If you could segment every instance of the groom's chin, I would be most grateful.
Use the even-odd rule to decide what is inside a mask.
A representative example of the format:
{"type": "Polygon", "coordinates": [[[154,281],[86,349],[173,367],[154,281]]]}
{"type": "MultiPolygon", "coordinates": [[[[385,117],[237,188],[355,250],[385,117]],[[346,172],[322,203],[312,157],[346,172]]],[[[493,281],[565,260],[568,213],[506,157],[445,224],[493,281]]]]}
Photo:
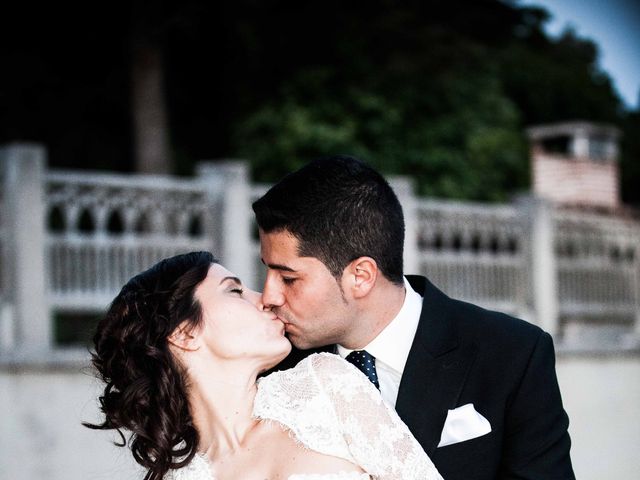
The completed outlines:
{"type": "Polygon", "coordinates": [[[319,347],[314,344],[309,342],[297,335],[289,333],[287,333],[286,336],[295,349],[293,350],[308,350],[319,347]]]}
{"type": "Polygon", "coordinates": [[[291,341],[293,348],[292,350],[304,351],[309,350],[314,348],[313,346],[308,344],[304,342],[295,341],[291,341]]]}

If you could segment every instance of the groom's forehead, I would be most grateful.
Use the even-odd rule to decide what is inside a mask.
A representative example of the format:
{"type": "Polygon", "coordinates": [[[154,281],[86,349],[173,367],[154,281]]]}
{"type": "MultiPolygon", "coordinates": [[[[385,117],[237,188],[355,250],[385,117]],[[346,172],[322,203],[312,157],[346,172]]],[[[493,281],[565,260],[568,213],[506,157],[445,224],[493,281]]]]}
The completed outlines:
{"type": "Polygon", "coordinates": [[[265,232],[260,229],[259,232],[260,237],[261,259],[262,263],[270,269],[284,272],[299,273],[316,271],[319,269],[329,271],[327,266],[318,257],[300,255],[299,244],[299,239],[293,234],[286,230],[281,230],[270,232],[265,232]]]}
{"type": "Polygon", "coordinates": [[[260,247],[263,261],[268,260],[277,263],[286,264],[285,260],[290,260],[299,257],[299,240],[292,234],[285,230],[281,230],[270,232],[265,232],[259,229],[260,247]]]}

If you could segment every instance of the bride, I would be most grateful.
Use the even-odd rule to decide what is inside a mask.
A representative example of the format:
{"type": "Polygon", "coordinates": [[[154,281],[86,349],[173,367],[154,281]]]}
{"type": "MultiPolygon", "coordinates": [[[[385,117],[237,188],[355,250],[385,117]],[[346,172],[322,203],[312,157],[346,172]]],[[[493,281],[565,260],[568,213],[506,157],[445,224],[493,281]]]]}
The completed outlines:
{"type": "Polygon", "coordinates": [[[148,470],[144,480],[238,480],[321,480],[410,479],[431,480],[442,479],[433,464],[393,409],[384,404],[378,391],[360,371],[334,354],[316,354],[308,357],[291,370],[279,371],[258,380],[258,375],[280,362],[291,350],[282,321],[260,303],[260,295],[242,286],[241,281],[217,262],[209,252],[195,252],[166,259],[130,280],[117,295],[104,319],[99,324],[94,339],[93,363],[106,386],[99,402],[105,419],[100,425],[85,424],[94,429],[117,429],[125,445],[123,430],[131,432],[130,445],[135,460],[148,470]]]}

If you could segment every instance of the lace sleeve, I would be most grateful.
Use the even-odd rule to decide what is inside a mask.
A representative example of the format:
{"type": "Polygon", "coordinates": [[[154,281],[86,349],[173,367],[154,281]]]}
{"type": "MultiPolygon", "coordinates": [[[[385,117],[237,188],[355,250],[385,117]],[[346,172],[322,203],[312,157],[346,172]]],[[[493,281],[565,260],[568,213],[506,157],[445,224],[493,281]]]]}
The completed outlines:
{"type": "Polygon", "coordinates": [[[332,405],[343,436],[353,457],[360,466],[375,479],[384,480],[443,480],[428,456],[395,411],[384,402],[380,394],[365,376],[352,365],[338,356],[331,354],[319,354],[313,356],[312,363],[313,369],[320,386],[326,393],[332,405]]]}

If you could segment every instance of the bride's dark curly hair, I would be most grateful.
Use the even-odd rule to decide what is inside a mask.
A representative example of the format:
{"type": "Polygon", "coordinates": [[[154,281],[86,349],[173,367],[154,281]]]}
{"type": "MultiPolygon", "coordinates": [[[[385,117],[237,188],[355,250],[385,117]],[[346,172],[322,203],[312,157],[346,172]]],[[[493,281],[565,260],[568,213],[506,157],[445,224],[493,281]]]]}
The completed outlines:
{"type": "Polygon", "coordinates": [[[185,321],[195,328],[202,322],[202,311],[199,303],[194,296],[196,288],[205,278],[211,265],[217,261],[209,252],[193,252],[163,260],[130,280],[113,301],[106,315],[99,323],[93,341],[92,363],[98,371],[98,376],[106,385],[99,401],[106,420],[100,424],[84,424],[90,428],[104,430],[116,429],[122,439],[116,445],[125,446],[126,442],[122,429],[130,431],[129,445],[136,461],[148,470],[144,480],[160,480],[171,469],[179,468],[189,463],[196,452],[199,438],[190,413],[186,394],[187,384],[185,371],[172,356],[167,339],[178,325],[185,321]]]}

